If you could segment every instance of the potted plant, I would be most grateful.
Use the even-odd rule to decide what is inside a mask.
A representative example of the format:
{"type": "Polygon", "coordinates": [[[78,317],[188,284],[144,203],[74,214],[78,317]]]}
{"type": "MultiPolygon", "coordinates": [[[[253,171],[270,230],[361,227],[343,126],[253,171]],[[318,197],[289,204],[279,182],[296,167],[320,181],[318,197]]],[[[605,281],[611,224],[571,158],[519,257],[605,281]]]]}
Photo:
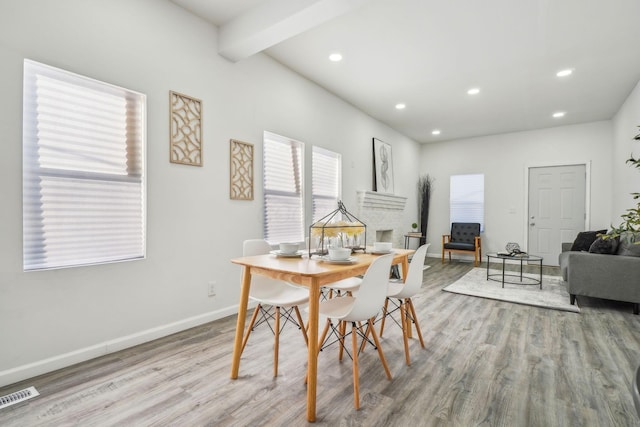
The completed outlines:
{"type": "Polygon", "coordinates": [[[418,228],[418,224],[414,222],[414,223],[411,224],[412,230],[413,232],[417,232],[418,228]]]}
{"type": "MultiPolygon", "coordinates": [[[[612,230],[605,236],[602,238],[614,238],[618,237],[633,240],[635,244],[640,244],[640,193],[636,192],[631,193],[633,199],[637,201],[635,207],[627,209],[625,213],[621,215],[623,222],[617,227],[612,226],[612,230]]],[[[631,154],[630,158],[625,162],[640,170],[640,157],[636,158],[631,154]]],[[[633,138],[636,140],[640,140],[640,133],[633,138]]]]}

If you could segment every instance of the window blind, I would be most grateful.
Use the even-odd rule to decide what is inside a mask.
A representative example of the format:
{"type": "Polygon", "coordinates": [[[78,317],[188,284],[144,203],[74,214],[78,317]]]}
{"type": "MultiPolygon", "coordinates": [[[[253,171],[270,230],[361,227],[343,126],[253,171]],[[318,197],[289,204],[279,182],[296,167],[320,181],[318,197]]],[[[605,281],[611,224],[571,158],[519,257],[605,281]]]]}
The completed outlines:
{"type": "Polygon", "coordinates": [[[304,228],[303,159],[303,143],[296,141],[265,131],[263,145],[263,183],[264,205],[264,238],[273,245],[283,242],[304,242],[304,228]]]}
{"type": "Polygon", "coordinates": [[[314,146],[312,150],[312,222],[316,222],[338,208],[338,202],[341,197],[341,155],[337,153],[318,147],[314,146]]]}
{"type": "Polygon", "coordinates": [[[481,231],[484,231],[484,174],[469,174],[467,175],[454,175],[450,177],[450,222],[472,222],[481,224],[481,231]]]}
{"type": "Polygon", "coordinates": [[[29,60],[24,62],[23,122],[23,261],[24,271],[75,266],[142,258],[145,254],[145,187],[144,182],[145,96],[140,94],[29,60]]]}

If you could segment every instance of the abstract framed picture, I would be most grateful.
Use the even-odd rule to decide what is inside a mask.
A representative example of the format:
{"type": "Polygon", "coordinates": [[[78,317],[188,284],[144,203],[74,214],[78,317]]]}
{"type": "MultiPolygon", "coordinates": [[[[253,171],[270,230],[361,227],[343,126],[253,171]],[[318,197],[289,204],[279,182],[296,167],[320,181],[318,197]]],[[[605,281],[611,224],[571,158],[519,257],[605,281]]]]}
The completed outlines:
{"type": "Polygon", "coordinates": [[[394,194],[394,185],[393,168],[392,149],[391,145],[373,137],[373,139],[374,178],[374,190],[376,192],[394,194]]]}
{"type": "Polygon", "coordinates": [[[253,144],[248,143],[231,139],[230,142],[230,199],[235,200],[253,200],[253,168],[254,148],[253,144]]]}
{"type": "Polygon", "coordinates": [[[175,163],[196,166],[202,166],[202,101],[192,97],[172,91],[170,91],[170,162],[175,163]]]}

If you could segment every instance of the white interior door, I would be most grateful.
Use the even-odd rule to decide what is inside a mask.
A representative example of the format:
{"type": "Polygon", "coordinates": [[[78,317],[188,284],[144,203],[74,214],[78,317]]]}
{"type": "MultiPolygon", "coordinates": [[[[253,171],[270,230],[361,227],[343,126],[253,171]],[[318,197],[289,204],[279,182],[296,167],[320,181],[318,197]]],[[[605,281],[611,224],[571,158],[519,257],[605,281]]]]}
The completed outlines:
{"type": "Polygon", "coordinates": [[[561,243],[573,241],[577,233],[584,230],[586,215],[586,165],[576,165],[537,167],[529,168],[528,239],[528,253],[543,257],[544,265],[558,265],[558,257],[561,250],[561,243]]]}

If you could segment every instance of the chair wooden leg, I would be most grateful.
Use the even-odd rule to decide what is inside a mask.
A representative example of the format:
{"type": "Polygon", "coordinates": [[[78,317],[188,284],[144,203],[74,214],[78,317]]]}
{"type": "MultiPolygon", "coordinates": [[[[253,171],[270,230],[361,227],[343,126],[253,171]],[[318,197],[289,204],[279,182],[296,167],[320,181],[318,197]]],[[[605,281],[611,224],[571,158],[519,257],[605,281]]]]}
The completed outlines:
{"type": "MultiPolygon", "coordinates": [[[[360,352],[364,352],[366,344],[371,342],[369,341],[368,340],[368,336],[370,332],[369,328],[367,323],[367,328],[363,331],[363,326],[361,322],[358,322],[358,327],[363,333],[364,337],[361,343],[360,348],[360,352]]],[[[375,322],[375,317],[371,318],[371,322],[375,322]]]]}
{"type": "Polygon", "coordinates": [[[304,339],[307,346],[308,348],[308,338],[306,330],[307,327],[305,325],[303,320],[302,319],[298,306],[294,307],[297,317],[302,333],[304,339]]]}
{"type": "Polygon", "coordinates": [[[338,326],[339,339],[340,343],[339,354],[339,360],[342,361],[344,352],[344,345],[345,343],[344,338],[346,334],[346,322],[342,321],[341,321],[338,326]]]}
{"type": "Polygon", "coordinates": [[[279,343],[280,321],[280,307],[275,307],[275,324],[274,333],[275,337],[274,346],[274,377],[277,377],[278,371],[278,357],[279,343]]]}
{"type": "Polygon", "coordinates": [[[425,346],[419,323],[412,300],[409,297],[408,302],[408,303],[410,310],[416,329],[419,339],[422,348],[425,348],[425,346]]]}
{"type": "Polygon", "coordinates": [[[383,336],[383,332],[386,318],[388,313],[388,306],[389,298],[385,298],[385,303],[383,307],[382,318],[379,335],[381,337],[383,336]]]}
{"type": "Polygon", "coordinates": [[[250,320],[249,324],[247,328],[244,336],[240,353],[242,354],[248,340],[250,334],[255,323],[258,314],[261,308],[261,305],[258,305],[254,310],[253,314],[250,320]]]}
{"type": "Polygon", "coordinates": [[[402,299],[400,302],[400,313],[402,330],[403,336],[403,340],[405,355],[405,360],[407,365],[410,365],[410,360],[408,340],[408,329],[410,328],[409,321],[406,311],[407,307],[405,302],[402,299]]]}
{"type": "Polygon", "coordinates": [[[386,375],[389,380],[393,379],[392,378],[386,359],[383,352],[376,332],[374,328],[373,322],[370,318],[368,321],[369,328],[371,332],[373,338],[378,351],[379,356],[385,370],[386,375]]]}
{"type": "Polygon", "coordinates": [[[353,367],[353,378],[354,400],[354,405],[356,410],[360,409],[359,390],[358,351],[357,335],[356,330],[356,326],[355,322],[352,322],[352,347],[353,355],[352,353],[353,367]]]}
{"type": "Polygon", "coordinates": [[[326,323],[321,335],[320,336],[318,346],[318,353],[319,353],[321,349],[327,334],[331,325],[331,320],[327,319],[326,323]]]}

